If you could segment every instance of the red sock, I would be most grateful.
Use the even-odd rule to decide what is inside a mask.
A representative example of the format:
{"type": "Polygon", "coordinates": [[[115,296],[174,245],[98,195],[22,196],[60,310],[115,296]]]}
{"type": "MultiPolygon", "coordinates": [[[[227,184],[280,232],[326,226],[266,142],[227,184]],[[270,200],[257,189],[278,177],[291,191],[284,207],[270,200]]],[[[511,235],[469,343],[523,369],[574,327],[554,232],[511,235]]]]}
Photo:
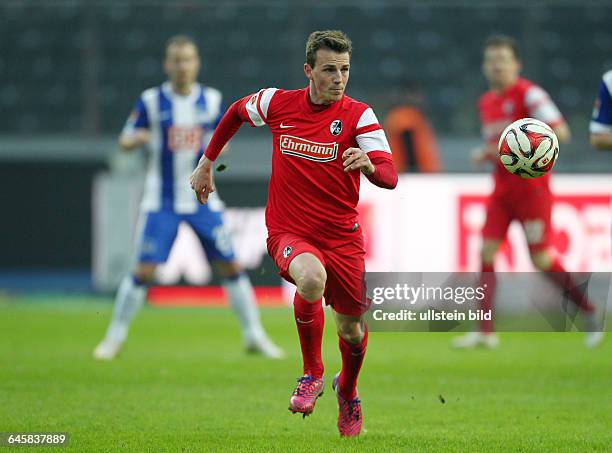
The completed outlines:
{"type": "Polygon", "coordinates": [[[480,331],[487,334],[492,333],[494,328],[493,323],[493,311],[494,305],[493,300],[496,287],[496,277],[493,264],[481,263],[481,273],[479,282],[479,286],[484,288],[484,296],[482,300],[480,309],[486,312],[491,310],[491,320],[480,320],[480,331]]]}
{"type": "Polygon", "coordinates": [[[570,273],[566,271],[557,258],[555,258],[549,270],[544,273],[550,278],[558,285],[559,285],[575,304],[578,308],[585,312],[589,313],[593,312],[594,307],[588,299],[586,293],[582,291],[576,284],[570,273]]]}
{"type": "Polygon", "coordinates": [[[324,314],[322,305],[320,300],[313,302],[306,301],[296,291],[294,299],[294,313],[301,347],[303,362],[303,373],[320,379],[323,375],[323,365],[321,355],[321,347],[324,323],[324,314]]]}
{"type": "Polygon", "coordinates": [[[342,369],[339,377],[338,390],[341,396],[346,400],[351,400],[355,398],[356,392],[357,379],[361,368],[366,351],[368,340],[368,329],[366,324],[365,329],[365,333],[362,341],[358,344],[349,343],[341,337],[339,337],[339,344],[342,357],[342,369]]]}

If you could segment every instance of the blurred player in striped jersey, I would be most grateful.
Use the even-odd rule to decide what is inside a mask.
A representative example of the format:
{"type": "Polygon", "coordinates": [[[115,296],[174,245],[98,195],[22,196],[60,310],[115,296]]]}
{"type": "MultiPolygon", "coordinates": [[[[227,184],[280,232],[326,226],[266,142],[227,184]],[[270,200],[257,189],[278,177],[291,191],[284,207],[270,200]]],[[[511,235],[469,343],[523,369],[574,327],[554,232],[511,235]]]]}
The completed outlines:
{"type": "Polygon", "coordinates": [[[160,86],[144,91],[129,118],[119,140],[121,148],[127,151],[146,146],[150,153],[137,237],[137,263],[132,273],[122,280],[116,298],[112,320],[104,338],[94,351],[94,357],[103,360],[113,359],[119,352],[126,339],[130,322],[145,300],[148,286],[154,282],[157,265],[166,261],[177,234],[179,223],[185,222],[194,230],[214,268],[223,279],[223,285],[231,306],[238,315],[246,349],[273,358],[280,358],[284,353],[269,340],[261,324],[251,283],[236,261],[229,234],[223,223],[223,204],[215,193],[207,205],[202,206],[195,200],[189,186],[189,176],[193,170],[222,114],[222,97],[219,91],[196,82],[200,66],[198,48],[193,40],[185,36],[176,36],[170,39],[166,47],[165,68],[169,80],[160,86]]]}
{"type": "MultiPolygon", "coordinates": [[[[512,221],[516,220],[520,222],[524,230],[533,264],[539,270],[543,271],[566,292],[579,309],[584,312],[587,323],[586,345],[590,347],[597,345],[603,339],[595,308],[576,286],[570,274],[566,272],[559,260],[549,249],[551,232],[551,213],[553,197],[550,188],[550,173],[534,179],[523,179],[506,171],[497,157],[497,145],[502,131],[513,121],[526,117],[536,118],[548,124],[555,132],[561,144],[570,140],[570,130],[560,111],[546,92],[540,87],[520,76],[521,66],[517,42],[512,38],[505,36],[493,36],[487,40],[484,47],[483,71],[491,89],[482,95],[478,103],[485,145],[473,154],[474,162],[481,163],[491,159],[494,163],[494,189],[488,200],[481,253],[481,286],[485,285],[485,295],[481,309],[492,310],[496,283],[494,271],[494,259],[512,221]]],[[[459,348],[466,348],[478,346],[496,347],[499,341],[493,330],[493,320],[482,320],[479,331],[469,333],[454,340],[453,345],[459,348]]]]}
{"type": "Polygon", "coordinates": [[[202,203],[214,194],[211,170],[213,162],[223,147],[244,122],[254,126],[268,126],[273,135],[272,168],[266,214],[268,233],[268,250],[283,277],[297,286],[294,302],[294,311],[303,359],[303,373],[290,399],[289,408],[293,413],[311,414],[324,386],[321,347],[324,319],[322,299],[332,308],[338,334],[342,361],[341,372],[334,377],[333,385],[339,405],[338,428],[341,436],[358,436],[362,423],[361,403],[355,387],[366,349],[369,334],[362,315],[368,309],[363,280],[365,249],[357,212],[361,174],[376,186],[391,189],[398,183],[387,140],[372,109],[363,103],[346,96],[344,92],[348,81],[352,43],[344,33],[337,31],[312,32],[307,42],[304,69],[310,86],[299,90],[265,89],[236,101],[224,115],[192,177],[192,186],[202,203]]]}
{"type": "Polygon", "coordinates": [[[598,95],[596,99],[592,117],[590,125],[591,143],[595,148],[602,150],[612,150],[612,71],[609,71],[604,74],[600,83],[598,95]]]}

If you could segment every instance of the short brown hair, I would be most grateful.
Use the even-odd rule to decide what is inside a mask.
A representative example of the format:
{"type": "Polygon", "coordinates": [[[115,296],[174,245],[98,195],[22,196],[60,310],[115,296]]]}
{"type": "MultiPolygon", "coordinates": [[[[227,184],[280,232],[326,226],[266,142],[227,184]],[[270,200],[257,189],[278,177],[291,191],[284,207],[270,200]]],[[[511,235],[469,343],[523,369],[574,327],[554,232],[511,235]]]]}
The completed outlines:
{"type": "Polygon", "coordinates": [[[483,51],[490,47],[506,47],[510,49],[513,53],[516,59],[520,59],[520,55],[518,43],[515,38],[505,35],[493,35],[488,37],[483,47],[483,51]]]}
{"type": "Polygon", "coordinates": [[[316,52],[320,49],[328,49],[338,53],[343,53],[348,52],[350,57],[352,53],[352,43],[346,34],[338,30],[327,30],[323,31],[316,31],[311,33],[306,43],[306,60],[308,65],[312,68],[314,68],[316,60],[316,52]]]}
{"type": "Polygon", "coordinates": [[[198,47],[194,39],[187,35],[178,34],[180,35],[175,35],[171,37],[166,41],[165,51],[166,55],[170,47],[174,46],[193,45],[197,52],[198,51],[198,47]]]}

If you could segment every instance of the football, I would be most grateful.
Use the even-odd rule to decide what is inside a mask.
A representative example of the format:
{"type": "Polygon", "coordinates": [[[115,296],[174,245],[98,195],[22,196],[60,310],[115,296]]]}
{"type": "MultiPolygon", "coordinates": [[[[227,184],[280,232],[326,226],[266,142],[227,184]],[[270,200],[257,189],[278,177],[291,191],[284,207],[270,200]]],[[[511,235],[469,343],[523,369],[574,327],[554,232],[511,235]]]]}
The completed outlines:
{"type": "Polygon", "coordinates": [[[559,152],[558,140],[553,130],[546,124],[536,119],[530,118],[522,118],[509,125],[501,135],[498,146],[500,163],[511,173],[526,178],[533,178],[542,176],[551,170],[555,163],[559,152]]]}

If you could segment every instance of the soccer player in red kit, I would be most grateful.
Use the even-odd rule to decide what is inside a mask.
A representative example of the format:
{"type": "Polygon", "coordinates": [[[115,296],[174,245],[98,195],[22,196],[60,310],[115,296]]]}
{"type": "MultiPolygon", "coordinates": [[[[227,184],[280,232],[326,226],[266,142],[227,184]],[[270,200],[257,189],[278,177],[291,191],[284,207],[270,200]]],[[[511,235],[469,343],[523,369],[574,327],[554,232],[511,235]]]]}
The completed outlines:
{"type": "MultiPolygon", "coordinates": [[[[492,310],[495,289],[494,258],[511,222],[515,220],[520,222],[524,230],[533,264],[538,270],[545,271],[550,278],[564,289],[576,305],[587,314],[587,324],[595,324],[594,308],[573,283],[571,275],[566,272],[558,259],[549,251],[549,241],[551,233],[551,212],[553,196],[550,189],[550,174],[531,179],[524,179],[507,171],[497,157],[497,144],[503,130],[513,121],[526,117],[536,118],[548,124],[555,132],[561,144],[570,140],[570,130],[562,115],[547,93],[540,87],[520,76],[521,66],[517,43],[513,38],[505,36],[493,36],[487,40],[484,47],[483,71],[491,89],[483,94],[478,102],[483,134],[486,144],[472,156],[477,164],[490,160],[494,160],[494,189],[488,200],[481,253],[481,285],[486,285],[482,309],[492,310]]],[[[496,347],[499,339],[493,332],[493,320],[481,322],[480,332],[472,332],[455,339],[454,346],[461,348],[479,346],[496,347]]],[[[596,327],[586,337],[586,344],[591,347],[596,327]]]]}
{"type": "Polygon", "coordinates": [[[317,31],[308,36],[304,73],[309,80],[309,86],[300,90],[264,89],[237,101],[227,110],[191,179],[192,188],[202,203],[214,189],[211,172],[212,163],[224,145],[245,121],[252,126],[268,125],[273,135],[272,169],[266,213],[268,251],[279,269],[280,275],[297,286],[294,302],[294,310],[303,359],[303,373],[291,397],[289,408],[293,413],[311,414],[324,387],[321,347],[324,318],[322,298],[331,306],[336,323],[343,366],[333,381],[339,406],[338,428],[342,436],[357,436],[361,431],[362,415],[356,384],[367,346],[368,332],[362,315],[367,309],[363,278],[365,253],[362,232],[357,219],[357,209],[361,173],[376,186],[392,189],[397,185],[397,178],[386,137],[370,107],[345,95],[349,74],[352,45],[348,37],[340,31],[317,31]]]}

